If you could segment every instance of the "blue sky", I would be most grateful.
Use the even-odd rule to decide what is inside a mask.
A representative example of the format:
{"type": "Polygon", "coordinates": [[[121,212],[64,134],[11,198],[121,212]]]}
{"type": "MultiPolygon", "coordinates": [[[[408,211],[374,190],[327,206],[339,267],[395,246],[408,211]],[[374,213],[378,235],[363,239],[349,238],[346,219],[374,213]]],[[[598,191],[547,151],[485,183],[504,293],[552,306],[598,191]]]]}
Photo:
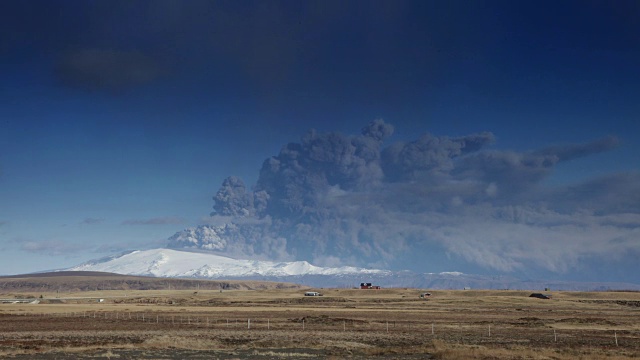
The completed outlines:
{"type": "MultiPolygon", "coordinates": [[[[584,243],[590,250],[575,256],[556,251],[539,236],[558,237],[557,243],[582,241],[562,232],[528,224],[529,238],[491,243],[503,224],[472,227],[482,201],[469,202],[463,193],[451,197],[468,205],[462,232],[437,232],[453,220],[436,209],[419,208],[430,218],[421,239],[402,242],[411,252],[392,254],[378,265],[434,272],[459,270],[487,273],[515,273],[530,277],[639,281],[637,259],[640,250],[638,188],[640,142],[640,103],[635,99],[640,91],[640,5],[634,1],[601,2],[551,1],[528,3],[505,1],[472,2],[398,1],[338,2],[164,1],[5,1],[0,7],[0,275],[63,267],[122,250],[165,246],[167,238],[186,227],[208,224],[214,196],[227,176],[239,176],[250,189],[259,181],[264,160],[278,155],[285,144],[299,141],[309,129],[353,135],[376,118],[395,128],[381,149],[396,142],[412,142],[427,132],[436,137],[458,138],[489,131],[494,137],[479,153],[455,160],[452,180],[518,187],[522,175],[505,178],[487,166],[485,151],[506,154],[552,153],[560,147],[585,146],[585,154],[555,163],[525,190],[526,198],[513,195],[483,201],[492,210],[503,214],[505,207],[533,209],[533,215],[584,221],[580,227],[601,235],[584,243]],[[598,148],[597,142],[609,136],[616,140],[598,148]],[[624,247],[606,247],[622,238],[624,247]],[[419,264],[426,258],[432,259],[428,269],[419,264]],[[481,231],[485,238],[464,238],[481,231]],[[540,257],[526,257],[520,253],[541,253],[540,257]],[[584,201],[575,200],[582,188],[584,201]],[[588,219],[579,217],[586,212],[594,215],[588,219]]],[[[331,264],[335,256],[322,257],[316,245],[309,260],[331,264]]],[[[364,190],[329,182],[329,188],[361,194],[364,190]]],[[[411,179],[419,193],[435,180],[411,179]]],[[[302,254],[291,239],[286,255],[302,254]]]]}

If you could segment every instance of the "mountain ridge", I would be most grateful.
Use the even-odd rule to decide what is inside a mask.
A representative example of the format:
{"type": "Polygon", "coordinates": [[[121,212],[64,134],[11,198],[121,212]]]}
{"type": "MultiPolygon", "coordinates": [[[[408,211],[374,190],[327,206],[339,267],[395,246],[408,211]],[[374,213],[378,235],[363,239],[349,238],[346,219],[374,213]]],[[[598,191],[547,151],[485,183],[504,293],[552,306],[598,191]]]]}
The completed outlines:
{"type": "Polygon", "coordinates": [[[64,270],[69,271],[98,271],[129,275],[136,275],[172,278],[247,280],[290,282],[316,287],[357,287],[360,282],[369,282],[385,287],[402,287],[440,289],[484,289],[539,290],[550,288],[554,290],[585,291],[627,290],[640,291],[640,284],[622,283],[525,280],[510,276],[489,276],[469,274],[454,271],[437,273],[418,273],[410,271],[396,271],[362,268],[346,266],[335,268],[315,266],[306,261],[279,262],[258,260],[236,259],[218,254],[162,248],[148,250],[136,250],[89,261],[64,270]]]}
{"type": "Polygon", "coordinates": [[[90,271],[55,271],[49,272],[4,276],[0,276],[0,293],[57,292],[93,291],[110,290],[118,290],[122,291],[137,290],[192,290],[196,289],[207,290],[258,290],[281,289],[297,289],[304,288],[300,285],[291,283],[249,280],[218,280],[200,279],[168,278],[132,275],[90,271]]]}

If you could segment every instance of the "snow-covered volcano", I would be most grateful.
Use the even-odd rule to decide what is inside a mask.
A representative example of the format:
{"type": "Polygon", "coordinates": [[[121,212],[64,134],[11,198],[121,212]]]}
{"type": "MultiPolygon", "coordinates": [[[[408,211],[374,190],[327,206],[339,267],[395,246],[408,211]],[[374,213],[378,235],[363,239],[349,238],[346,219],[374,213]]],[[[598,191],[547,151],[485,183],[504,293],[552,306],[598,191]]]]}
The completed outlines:
{"type": "Polygon", "coordinates": [[[459,272],[419,273],[407,271],[395,271],[350,267],[346,266],[334,268],[315,266],[305,261],[281,262],[236,259],[215,254],[163,248],[149,250],[135,251],[87,262],[65,270],[70,271],[94,271],[109,272],[127,275],[137,275],[182,278],[262,280],[267,281],[284,281],[318,287],[349,287],[356,286],[361,282],[371,282],[384,287],[405,287],[439,289],[460,289],[470,287],[474,289],[541,289],[548,287],[559,290],[604,290],[613,289],[640,290],[640,285],[625,283],[608,283],[523,280],[508,276],[489,276],[465,274],[459,272]]]}
{"type": "Polygon", "coordinates": [[[202,253],[161,248],[149,250],[131,252],[84,263],[66,270],[75,271],[99,271],[130,275],[148,275],[160,277],[191,277],[216,279],[217,278],[252,278],[261,277],[274,278],[316,275],[328,276],[339,275],[383,275],[390,272],[381,270],[348,267],[328,268],[315,266],[305,261],[285,262],[277,262],[253,260],[243,260],[207,253],[202,253]]]}

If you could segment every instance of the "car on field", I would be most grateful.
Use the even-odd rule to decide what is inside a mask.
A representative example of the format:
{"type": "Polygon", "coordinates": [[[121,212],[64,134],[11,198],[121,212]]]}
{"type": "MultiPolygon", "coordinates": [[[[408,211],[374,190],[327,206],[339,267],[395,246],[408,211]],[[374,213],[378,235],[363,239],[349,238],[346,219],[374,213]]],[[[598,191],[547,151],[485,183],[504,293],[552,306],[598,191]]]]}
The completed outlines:
{"type": "Polygon", "coordinates": [[[537,298],[542,299],[551,299],[552,296],[548,294],[536,293],[532,293],[529,297],[537,298]]]}

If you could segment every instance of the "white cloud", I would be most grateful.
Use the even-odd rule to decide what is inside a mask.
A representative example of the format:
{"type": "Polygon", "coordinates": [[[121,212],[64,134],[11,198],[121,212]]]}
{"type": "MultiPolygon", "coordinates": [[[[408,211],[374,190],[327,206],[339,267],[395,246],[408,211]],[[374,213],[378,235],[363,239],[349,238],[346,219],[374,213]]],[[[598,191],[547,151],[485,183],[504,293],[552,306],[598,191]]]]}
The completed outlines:
{"type": "Polygon", "coordinates": [[[537,267],[556,272],[566,272],[575,267],[582,261],[595,256],[603,258],[617,258],[631,250],[638,249],[637,237],[640,226],[640,219],[635,219],[635,229],[610,225],[614,216],[604,216],[573,214],[560,214],[552,212],[530,212],[513,220],[468,214],[461,216],[444,216],[436,214],[429,214],[424,217],[430,236],[440,242],[451,252],[471,262],[502,271],[512,271],[527,267],[537,267]]]}

